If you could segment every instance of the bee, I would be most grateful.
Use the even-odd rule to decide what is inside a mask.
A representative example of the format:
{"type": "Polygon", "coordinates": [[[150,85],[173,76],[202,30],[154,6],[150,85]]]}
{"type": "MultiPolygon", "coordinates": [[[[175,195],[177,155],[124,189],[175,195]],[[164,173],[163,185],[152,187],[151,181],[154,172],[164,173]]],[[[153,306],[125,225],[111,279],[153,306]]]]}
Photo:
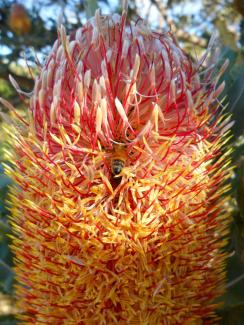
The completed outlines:
{"type": "Polygon", "coordinates": [[[119,144],[115,143],[113,146],[113,150],[111,154],[111,159],[110,161],[111,169],[113,176],[116,176],[120,174],[123,169],[125,165],[126,155],[125,148],[124,144],[119,144]]]}

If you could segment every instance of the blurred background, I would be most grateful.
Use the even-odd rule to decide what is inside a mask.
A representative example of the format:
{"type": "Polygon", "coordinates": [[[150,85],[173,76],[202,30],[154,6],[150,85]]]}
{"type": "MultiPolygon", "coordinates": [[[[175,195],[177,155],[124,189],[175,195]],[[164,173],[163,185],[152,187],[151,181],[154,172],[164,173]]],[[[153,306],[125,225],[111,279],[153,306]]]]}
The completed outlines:
{"type": "MultiPolygon", "coordinates": [[[[182,48],[195,60],[203,53],[212,34],[217,32],[218,38],[217,44],[220,48],[220,64],[227,58],[231,62],[220,83],[223,79],[227,82],[225,91],[227,110],[232,113],[234,121],[232,145],[233,149],[234,172],[231,179],[232,185],[231,197],[229,204],[233,212],[230,240],[227,249],[229,253],[227,289],[226,293],[221,299],[224,305],[217,311],[222,318],[220,324],[243,325],[244,321],[244,131],[244,0],[130,0],[128,14],[130,18],[135,20],[141,17],[146,20],[149,26],[158,31],[171,29],[176,35],[182,48]]],[[[33,80],[57,36],[57,19],[60,14],[68,32],[81,26],[94,14],[96,8],[100,8],[103,14],[115,12],[121,13],[121,3],[117,0],[104,0],[100,1],[92,0],[61,0],[57,1],[47,0],[28,0],[22,1],[0,0],[0,96],[8,100],[24,115],[26,108],[9,81],[9,73],[20,84],[22,90],[28,92],[32,90],[34,82],[33,80]]],[[[3,174],[3,164],[8,162],[6,151],[7,143],[2,120],[0,115],[0,324],[6,325],[15,324],[14,315],[16,311],[14,305],[13,258],[9,249],[11,230],[9,224],[9,213],[7,209],[7,200],[8,188],[12,181],[3,174]]]]}

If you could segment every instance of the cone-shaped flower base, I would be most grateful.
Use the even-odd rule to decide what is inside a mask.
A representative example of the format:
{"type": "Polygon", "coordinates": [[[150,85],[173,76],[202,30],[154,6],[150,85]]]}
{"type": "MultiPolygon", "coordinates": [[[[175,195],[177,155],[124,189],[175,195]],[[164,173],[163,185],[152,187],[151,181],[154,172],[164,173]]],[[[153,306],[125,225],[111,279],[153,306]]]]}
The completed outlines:
{"type": "Polygon", "coordinates": [[[64,26],[59,27],[59,36],[36,81],[30,104],[28,120],[17,127],[13,137],[15,152],[13,159],[17,166],[9,172],[17,183],[11,193],[14,232],[13,247],[16,256],[17,292],[20,315],[25,324],[143,325],[204,324],[214,323],[215,298],[222,294],[224,286],[224,270],[226,255],[223,251],[229,216],[223,195],[227,191],[226,180],[229,174],[229,153],[223,148],[227,140],[228,121],[217,98],[224,86],[216,86],[225,65],[216,73],[213,68],[201,69],[209,52],[197,64],[193,64],[180,48],[170,33],[151,32],[140,19],[137,23],[126,22],[126,15],[101,16],[97,13],[95,18],[70,36],[66,36],[64,26]]]}

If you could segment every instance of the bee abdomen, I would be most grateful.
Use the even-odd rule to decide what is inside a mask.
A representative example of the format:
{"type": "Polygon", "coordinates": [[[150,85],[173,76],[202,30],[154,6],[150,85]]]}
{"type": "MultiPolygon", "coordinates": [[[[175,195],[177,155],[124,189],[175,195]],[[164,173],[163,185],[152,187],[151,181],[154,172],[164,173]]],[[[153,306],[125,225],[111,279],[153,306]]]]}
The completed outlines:
{"type": "Polygon", "coordinates": [[[116,175],[120,174],[124,166],[124,161],[123,161],[119,159],[115,159],[113,160],[112,161],[111,168],[112,170],[112,174],[114,175],[116,175]]]}

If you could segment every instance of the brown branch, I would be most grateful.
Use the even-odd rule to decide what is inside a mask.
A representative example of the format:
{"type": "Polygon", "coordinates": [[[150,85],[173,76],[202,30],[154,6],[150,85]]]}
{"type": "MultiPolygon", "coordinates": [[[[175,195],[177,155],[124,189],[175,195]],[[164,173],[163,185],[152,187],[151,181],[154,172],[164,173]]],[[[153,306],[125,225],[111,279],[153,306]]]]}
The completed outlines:
{"type": "Polygon", "coordinates": [[[181,29],[178,29],[172,21],[168,19],[167,9],[166,7],[161,0],[151,0],[151,1],[156,7],[163,18],[167,24],[175,34],[179,41],[180,40],[186,42],[188,42],[194,45],[196,45],[202,48],[206,48],[207,44],[207,40],[203,38],[192,35],[185,31],[181,29]]]}
{"type": "Polygon", "coordinates": [[[174,30],[173,31],[176,35],[179,41],[180,40],[186,42],[188,42],[194,45],[196,45],[202,48],[206,48],[208,43],[206,39],[205,38],[201,38],[191,34],[187,32],[180,29],[179,29],[174,30]]]}

